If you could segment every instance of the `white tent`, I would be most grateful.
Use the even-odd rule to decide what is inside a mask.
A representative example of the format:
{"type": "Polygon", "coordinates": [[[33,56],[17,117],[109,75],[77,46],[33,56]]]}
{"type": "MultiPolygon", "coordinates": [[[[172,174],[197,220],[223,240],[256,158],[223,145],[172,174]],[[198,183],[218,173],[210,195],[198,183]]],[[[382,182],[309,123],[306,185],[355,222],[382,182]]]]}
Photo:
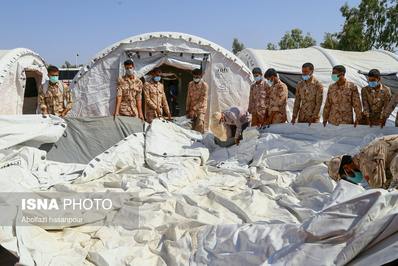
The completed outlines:
{"type": "Polygon", "coordinates": [[[315,67],[315,75],[322,83],[326,89],[331,83],[331,75],[332,67],[336,65],[344,65],[347,70],[346,78],[361,87],[366,86],[366,77],[363,73],[367,73],[370,69],[378,68],[385,77],[385,82],[389,77],[392,87],[397,86],[397,87],[392,89],[398,89],[398,81],[396,74],[398,71],[398,56],[390,52],[382,50],[375,50],[363,52],[356,52],[325,49],[318,46],[313,47],[285,50],[265,50],[248,48],[239,53],[238,56],[249,68],[259,67],[265,70],[268,68],[274,68],[279,72],[287,74],[301,74],[301,67],[304,62],[312,62],[315,67]]]}
{"type": "MultiPolygon", "coordinates": [[[[127,58],[131,58],[135,63],[137,75],[142,77],[155,67],[162,66],[172,67],[173,73],[183,72],[188,73],[186,78],[190,78],[189,71],[201,67],[204,71],[204,80],[208,83],[210,88],[209,95],[208,114],[235,105],[247,108],[249,92],[252,79],[250,70],[235,55],[223,48],[207,40],[187,34],[171,32],[158,32],[156,33],[148,33],[131,37],[115,43],[98,53],[76,76],[71,86],[74,93],[74,106],[70,114],[72,116],[104,116],[112,114],[114,109],[117,78],[124,74],[123,63],[127,58]]],[[[184,85],[181,89],[183,96],[186,89],[184,85]]],[[[185,110],[181,110],[180,115],[184,114],[185,110]]]]}
{"type": "Polygon", "coordinates": [[[36,53],[28,49],[22,48],[18,48],[10,50],[0,50],[0,114],[11,114],[36,113],[38,88],[41,84],[43,80],[47,76],[47,72],[44,60],[36,53]]]}

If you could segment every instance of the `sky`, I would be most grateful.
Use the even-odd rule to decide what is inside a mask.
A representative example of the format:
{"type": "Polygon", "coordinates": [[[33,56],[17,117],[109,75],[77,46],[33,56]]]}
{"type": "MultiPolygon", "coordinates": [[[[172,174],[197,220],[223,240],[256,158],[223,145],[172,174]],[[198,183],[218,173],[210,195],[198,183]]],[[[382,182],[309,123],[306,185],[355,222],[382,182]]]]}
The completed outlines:
{"type": "Polygon", "coordinates": [[[187,33],[207,39],[220,45],[230,50],[233,38],[238,38],[246,47],[255,48],[265,48],[268,42],[277,43],[286,32],[294,28],[300,28],[305,33],[309,32],[316,39],[318,44],[322,41],[325,32],[336,32],[340,30],[344,20],[341,15],[339,9],[345,2],[352,6],[357,5],[361,0],[307,0],[303,1],[291,0],[205,0],[195,1],[171,0],[165,1],[155,0],[149,1],[125,0],[0,0],[0,49],[10,49],[20,47],[28,48],[40,54],[48,63],[60,66],[67,60],[74,65],[78,53],[78,64],[85,64],[98,52],[104,48],[122,39],[139,34],[158,31],[170,31],[187,33]]]}

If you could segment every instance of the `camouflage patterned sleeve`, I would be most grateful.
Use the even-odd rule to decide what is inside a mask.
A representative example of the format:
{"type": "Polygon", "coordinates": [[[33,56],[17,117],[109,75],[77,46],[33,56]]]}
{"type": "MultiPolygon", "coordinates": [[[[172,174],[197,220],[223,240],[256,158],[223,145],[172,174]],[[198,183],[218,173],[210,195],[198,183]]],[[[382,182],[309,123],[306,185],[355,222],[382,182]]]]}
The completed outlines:
{"type": "Polygon", "coordinates": [[[122,78],[119,77],[118,79],[117,86],[117,97],[121,97],[122,95],[122,86],[123,82],[122,78]]]}
{"type": "Polygon", "coordinates": [[[170,112],[168,104],[166,95],[164,91],[164,88],[162,88],[162,105],[164,113],[168,116],[170,115],[170,112]]]}
{"type": "MultiPolygon", "coordinates": [[[[384,86],[385,90],[384,99],[384,108],[382,109],[386,108],[391,101],[392,99],[392,95],[391,91],[389,87],[384,86]]],[[[382,111],[381,117],[382,115],[381,119],[383,119],[383,111],[382,111]]],[[[395,107],[390,111],[392,112],[395,107]]]]}
{"type": "Polygon", "coordinates": [[[296,90],[294,104],[293,113],[292,117],[295,118],[297,118],[300,108],[301,102],[301,82],[297,84],[296,90]]]}
{"type": "Polygon", "coordinates": [[[186,113],[188,114],[191,110],[191,105],[190,107],[191,103],[191,89],[192,91],[190,84],[188,86],[186,101],[186,113]]]}
{"type": "Polygon", "coordinates": [[[324,107],[323,114],[323,121],[328,121],[331,108],[332,104],[331,99],[331,93],[330,93],[332,86],[329,86],[326,100],[324,107]]]}
{"type": "Polygon", "coordinates": [[[137,102],[142,100],[143,85],[142,81],[140,81],[137,83],[137,87],[136,100],[137,102]]]}
{"type": "Polygon", "coordinates": [[[357,121],[361,119],[362,115],[362,106],[359,94],[358,89],[356,85],[355,84],[352,88],[352,105],[355,112],[356,118],[357,121]]]}
{"type": "Polygon", "coordinates": [[[398,103],[398,93],[397,93],[393,95],[390,101],[384,109],[382,114],[383,118],[388,118],[391,114],[395,108],[398,103]]]}
{"type": "Polygon", "coordinates": [[[316,100],[314,111],[313,118],[318,119],[320,118],[320,112],[322,104],[323,98],[323,86],[319,81],[316,86],[316,96],[315,100],[316,100]]]}
{"type": "Polygon", "coordinates": [[[149,86],[150,86],[148,82],[146,83],[145,84],[143,89],[144,93],[145,102],[149,107],[149,108],[153,110],[157,110],[158,107],[157,106],[152,100],[151,98],[149,86]]]}
{"type": "Polygon", "coordinates": [[[205,82],[204,85],[204,87],[200,98],[200,102],[203,104],[200,106],[200,112],[202,113],[206,113],[207,108],[208,94],[208,86],[205,82]]]}
{"type": "Polygon", "coordinates": [[[253,84],[250,88],[249,100],[248,111],[249,113],[253,113],[254,109],[253,111],[253,100],[254,102],[253,95],[253,84]]]}
{"type": "Polygon", "coordinates": [[[47,112],[47,106],[45,100],[45,96],[43,92],[43,90],[42,86],[39,90],[39,106],[42,113],[47,112]]]}
{"type": "Polygon", "coordinates": [[[361,93],[363,108],[363,114],[367,117],[369,117],[370,113],[370,110],[367,94],[366,92],[367,90],[365,86],[363,89],[362,87],[361,93]]]}
{"type": "Polygon", "coordinates": [[[65,104],[65,109],[71,110],[72,108],[73,102],[72,98],[72,94],[68,86],[64,85],[63,84],[64,88],[63,93],[64,101],[66,105],[65,104]]]}

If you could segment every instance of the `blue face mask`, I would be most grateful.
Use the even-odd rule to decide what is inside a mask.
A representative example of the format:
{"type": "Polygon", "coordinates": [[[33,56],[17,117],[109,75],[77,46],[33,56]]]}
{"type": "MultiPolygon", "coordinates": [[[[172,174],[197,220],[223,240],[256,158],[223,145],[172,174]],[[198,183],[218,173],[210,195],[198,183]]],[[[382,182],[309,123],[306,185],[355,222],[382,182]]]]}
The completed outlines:
{"type": "Polygon", "coordinates": [[[339,78],[338,74],[332,74],[331,79],[335,82],[336,82],[340,79],[339,78]]]}
{"type": "Polygon", "coordinates": [[[271,87],[273,85],[273,81],[271,80],[266,80],[269,87],[270,86],[271,87]]]}
{"type": "Polygon", "coordinates": [[[302,75],[302,79],[305,81],[309,80],[311,76],[309,75],[302,75]]]}
{"type": "Polygon", "coordinates": [[[376,81],[369,81],[368,84],[369,87],[374,88],[378,86],[378,82],[376,81]]]}
{"type": "Polygon", "coordinates": [[[152,79],[156,82],[158,82],[162,79],[161,78],[160,76],[156,76],[152,79]]]}
{"type": "Polygon", "coordinates": [[[50,76],[49,79],[51,83],[57,83],[59,79],[59,77],[57,76],[50,76]]]}
{"type": "Polygon", "coordinates": [[[260,76],[255,76],[254,78],[256,82],[263,80],[262,79],[262,77],[260,76]]]}
{"type": "Polygon", "coordinates": [[[362,182],[363,180],[363,176],[361,172],[357,171],[353,171],[354,175],[355,176],[348,176],[347,174],[346,179],[356,184],[358,184],[362,182]]]}

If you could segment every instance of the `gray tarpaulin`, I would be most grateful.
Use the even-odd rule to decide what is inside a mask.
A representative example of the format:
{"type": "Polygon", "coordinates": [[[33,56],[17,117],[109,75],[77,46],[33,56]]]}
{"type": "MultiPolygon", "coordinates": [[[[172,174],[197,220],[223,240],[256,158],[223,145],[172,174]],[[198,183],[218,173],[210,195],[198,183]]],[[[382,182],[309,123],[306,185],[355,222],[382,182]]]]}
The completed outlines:
{"type": "Polygon", "coordinates": [[[75,118],[64,118],[67,123],[67,128],[61,138],[55,144],[45,144],[40,146],[40,149],[47,151],[47,159],[60,162],[71,163],[77,163],[86,164],[96,156],[100,154],[122,139],[133,133],[139,132],[143,132],[143,122],[139,119],[120,116],[115,118],[111,117],[97,117],[75,118]]]}

